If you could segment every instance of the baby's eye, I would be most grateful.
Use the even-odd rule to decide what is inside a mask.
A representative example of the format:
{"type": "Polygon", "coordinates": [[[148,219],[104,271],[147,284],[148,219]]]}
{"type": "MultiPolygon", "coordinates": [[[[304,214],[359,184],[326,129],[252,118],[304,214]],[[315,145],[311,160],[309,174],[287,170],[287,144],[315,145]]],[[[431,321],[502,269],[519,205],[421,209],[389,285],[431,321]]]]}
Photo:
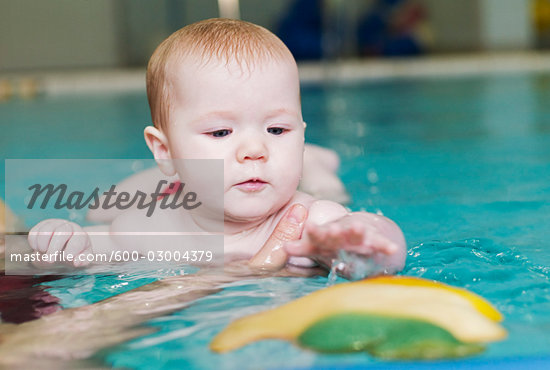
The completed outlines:
{"type": "Polygon", "coordinates": [[[268,133],[275,135],[280,135],[286,131],[288,130],[280,127],[272,127],[267,129],[268,133]]]}
{"type": "Polygon", "coordinates": [[[231,130],[227,129],[221,129],[223,130],[218,130],[211,132],[207,133],[210,135],[214,137],[224,137],[230,134],[231,132],[231,130]]]}

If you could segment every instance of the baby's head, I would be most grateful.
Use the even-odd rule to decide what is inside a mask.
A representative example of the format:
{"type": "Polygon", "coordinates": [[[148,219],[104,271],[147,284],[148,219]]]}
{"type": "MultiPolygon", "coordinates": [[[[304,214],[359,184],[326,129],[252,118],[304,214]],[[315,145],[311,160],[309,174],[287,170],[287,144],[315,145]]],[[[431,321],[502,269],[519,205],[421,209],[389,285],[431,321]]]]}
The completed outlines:
{"type": "Polygon", "coordinates": [[[268,63],[288,63],[295,66],[294,58],[284,43],[276,36],[265,28],[248,22],[228,19],[209,19],[186,26],[172,34],[158,46],[149,61],[147,71],[147,93],[153,124],[163,131],[170,123],[170,114],[177,98],[177,73],[184,67],[196,68],[210,64],[221,64],[229,67],[232,64],[238,67],[242,73],[250,73],[268,63]]]}
{"type": "Polygon", "coordinates": [[[224,187],[226,216],[237,221],[264,217],[280,209],[294,195],[301,174],[304,137],[304,124],[302,120],[297,66],[288,48],[273,34],[264,28],[247,22],[223,19],[210,19],[187,26],[174,33],[157,48],[150,60],[147,72],[147,91],[154,126],[145,130],[146,141],[165,174],[176,172],[162,159],[224,159],[224,187]]]}

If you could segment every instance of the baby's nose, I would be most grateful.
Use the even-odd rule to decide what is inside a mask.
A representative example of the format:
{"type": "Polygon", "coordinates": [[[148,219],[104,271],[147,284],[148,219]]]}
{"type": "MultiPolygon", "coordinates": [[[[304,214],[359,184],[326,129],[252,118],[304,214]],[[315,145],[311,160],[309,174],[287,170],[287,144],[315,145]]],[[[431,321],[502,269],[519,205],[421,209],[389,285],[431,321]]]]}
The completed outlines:
{"type": "Polygon", "coordinates": [[[240,163],[244,162],[248,160],[260,160],[267,161],[268,157],[268,152],[266,147],[264,143],[259,139],[248,138],[242,142],[237,153],[237,158],[240,163]]]}

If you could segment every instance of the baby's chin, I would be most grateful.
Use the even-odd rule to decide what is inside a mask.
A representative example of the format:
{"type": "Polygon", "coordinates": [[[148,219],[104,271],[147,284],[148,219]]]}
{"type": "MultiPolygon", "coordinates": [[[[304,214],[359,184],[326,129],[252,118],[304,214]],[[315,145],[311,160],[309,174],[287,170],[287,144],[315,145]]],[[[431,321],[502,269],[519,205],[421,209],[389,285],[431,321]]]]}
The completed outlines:
{"type": "Polygon", "coordinates": [[[244,204],[239,207],[224,207],[224,222],[237,223],[260,223],[266,220],[278,212],[282,207],[282,205],[261,206],[249,205],[244,204]]]}
{"type": "Polygon", "coordinates": [[[226,211],[224,214],[224,223],[258,223],[263,221],[267,219],[275,213],[274,211],[265,212],[265,211],[260,212],[256,211],[245,212],[241,211],[237,212],[230,212],[226,211]]]}

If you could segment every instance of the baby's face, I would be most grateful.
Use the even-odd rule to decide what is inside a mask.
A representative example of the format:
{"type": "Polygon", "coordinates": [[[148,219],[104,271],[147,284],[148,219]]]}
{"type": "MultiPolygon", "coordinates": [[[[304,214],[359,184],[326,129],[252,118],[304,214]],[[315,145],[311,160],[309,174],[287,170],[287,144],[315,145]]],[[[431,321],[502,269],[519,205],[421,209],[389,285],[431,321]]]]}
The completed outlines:
{"type": "Polygon", "coordinates": [[[277,211],[286,204],[295,193],[301,175],[304,138],[304,126],[301,113],[297,67],[293,61],[258,63],[249,70],[234,63],[227,64],[215,61],[200,66],[187,60],[172,70],[175,96],[172,106],[167,134],[172,158],[224,159],[224,212],[226,221],[258,221],[277,211]]]}

